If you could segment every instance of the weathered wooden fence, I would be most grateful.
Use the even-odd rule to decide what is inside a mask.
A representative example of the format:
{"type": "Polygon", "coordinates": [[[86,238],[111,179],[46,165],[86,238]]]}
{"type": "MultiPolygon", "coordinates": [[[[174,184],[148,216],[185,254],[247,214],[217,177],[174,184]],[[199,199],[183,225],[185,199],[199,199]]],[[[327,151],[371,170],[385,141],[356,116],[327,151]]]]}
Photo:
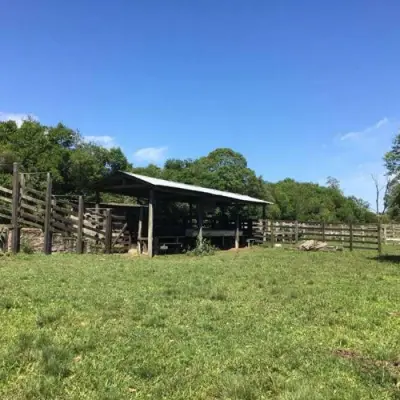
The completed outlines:
{"type": "Polygon", "coordinates": [[[295,244],[302,240],[317,240],[325,242],[332,242],[344,248],[355,249],[364,249],[381,251],[382,237],[382,229],[380,224],[335,224],[320,222],[310,222],[304,223],[296,221],[282,221],[260,220],[253,225],[254,236],[260,242],[268,242],[273,246],[276,242],[295,244]]]}
{"type": "MultiPolygon", "coordinates": [[[[84,200],[81,195],[74,201],[52,195],[52,182],[51,175],[47,173],[46,190],[41,192],[28,185],[23,174],[18,172],[18,166],[14,163],[13,184],[12,189],[0,186],[0,218],[3,224],[11,234],[11,251],[16,254],[20,248],[20,231],[22,227],[28,227],[42,229],[44,236],[43,251],[49,255],[52,250],[52,237],[54,233],[61,233],[75,244],[75,252],[80,253],[87,251],[101,251],[108,253],[128,250],[130,243],[130,236],[127,230],[127,224],[124,216],[112,214],[112,209],[106,208],[85,209],[84,200]]],[[[0,244],[4,241],[0,234],[0,244]]]]}

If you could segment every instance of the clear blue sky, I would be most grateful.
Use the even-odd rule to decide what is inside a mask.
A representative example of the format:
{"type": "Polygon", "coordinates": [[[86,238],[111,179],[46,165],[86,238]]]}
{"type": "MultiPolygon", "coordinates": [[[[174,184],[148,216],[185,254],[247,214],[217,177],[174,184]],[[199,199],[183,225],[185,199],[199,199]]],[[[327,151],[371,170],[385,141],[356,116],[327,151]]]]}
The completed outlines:
{"type": "Polygon", "coordinates": [[[85,135],[120,145],[135,164],[144,163],[146,159],[162,162],[165,157],[191,158],[206,154],[217,147],[230,147],[243,153],[257,173],[272,182],[287,177],[305,181],[323,182],[330,175],[340,179],[346,192],[372,200],[374,196],[370,173],[382,174],[381,159],[398,129],[399,109],[400,31],[399,27],[400,3],[396,0],[378,1],[369,0],[335,1],[299,0],[176,0],[108,1],[0,0],[1,17],[0,114],[3,119],[30,113],[47,125],[62,121],[85,135]]]}

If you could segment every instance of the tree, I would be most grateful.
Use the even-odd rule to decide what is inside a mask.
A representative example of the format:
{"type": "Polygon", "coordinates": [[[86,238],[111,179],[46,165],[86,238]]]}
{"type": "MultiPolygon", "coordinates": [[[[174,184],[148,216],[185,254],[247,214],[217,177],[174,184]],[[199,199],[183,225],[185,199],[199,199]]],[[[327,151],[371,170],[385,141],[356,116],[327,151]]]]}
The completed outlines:
{"type": "Polygon", "coordinates": [[[29,184],[42,189],[44,182],[44,173],[51,172],[53,180],[53,189],[56,194],[84,194],[88,195],[92,193],[91,189],[93,182],[117,170],[131,170],[132,166],[127,160],[120,148],[107,149],[94,143],[87,143],[78,132],[71,129],[62,124],[51,127],[46,126],[36,121],[25,121],[19,128],[14,121],[0,122],[0,160],[3,165],[0,171],[0,183],[9,185],[12,181],[10,176],[12,162],[19,162],[23,172],[29,172],[29,184]]]}
{"type": "Polygon", "coordinates": [[[332,189],[339,191],[341,191],[340,184],[339,180],[333,177],[329,176],[327,179],[327,186],[332,189]]]}
{"type": "MultiPolygon", "coordinates": [[[[388,212],[390,218],[398,220],[400,217],[400,132],[393,139],[391,150],[384,155],[384,163],[386,170],[387,183],[385,188],[384,201],[384,210],[388,212]]],[[[375,181],[377,192],[379,192],[377,185],[375,181]]],[[[378,196],[381,193],[377,193],[378,196]]]]}

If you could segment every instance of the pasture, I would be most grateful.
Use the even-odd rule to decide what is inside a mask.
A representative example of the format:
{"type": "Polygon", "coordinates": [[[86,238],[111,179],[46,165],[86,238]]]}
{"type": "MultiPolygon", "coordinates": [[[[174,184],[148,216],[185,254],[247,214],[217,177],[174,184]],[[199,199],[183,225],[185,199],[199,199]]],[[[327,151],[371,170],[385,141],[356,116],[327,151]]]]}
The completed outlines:
{"type": "Polygon", "coordinates": [[[0,399],[7,399],[269,399],[400,399],[399,381],[400,375],[400,264],[396,259],[381,261],[373,259],[377,252],[309,253],[260,248],[238,252],[222,252],[209,257],[168,256],[151,259],[112,255],[23,255],[0,258],[0,399]]]}

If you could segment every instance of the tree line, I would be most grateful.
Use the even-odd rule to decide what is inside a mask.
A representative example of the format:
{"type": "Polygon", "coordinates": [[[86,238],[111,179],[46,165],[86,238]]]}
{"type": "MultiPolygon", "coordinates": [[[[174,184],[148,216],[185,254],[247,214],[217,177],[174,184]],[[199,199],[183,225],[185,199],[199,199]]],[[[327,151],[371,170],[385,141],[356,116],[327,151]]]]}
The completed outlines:
{"type": "MultiPolygon", "coordinates": [[[[11,167],[13,162],[19,162],[22,171],[33,173],[29,175],[31,183],[39,188],[43,185],[45,172],[51,172],[53,179],[53,191],[59,195],[71,195],[84,194],[88,200],[93,199],[93,184],[100,179],[119,170],[123,170],[174,181],[243,194],[271,201],[274,204],[268,207],[268,217],[285,220],[340,222],[340,221],[369,222],[376,222],[377,215],[370,210],[367,202],[352,196],[345,196],[340,187],[340,183],[335,178],[329,178],[325,186],[313,183],[298,182],[290,178],[274,183],[266,180],[249,167],[246,158],[241,154],[229,148],[219,148],[202,157],[195,159],[168,159],[162,167],[150,164],[146,167],[136,167],[130,163],[123,151],[119,147],[106,148],[96,143],[89,142],[77,131],[69,128],[61,123],[55,126],[45,126],[38,121],[24,121],[20,127],[14,121],[0,122],[0,185],[10,186],[11,182],[11,167]]],[[[400,170],[400,161],[394,162],[395,157],[387,155],[386,160],[393,170],[400,170]]],[[[393,198],[397,192],[400,199],[400,190],[396,191],[394,183],[389,193],[393,198]]],[[[121,200],[118,196],[106,195],[106,200],[121,200]]],[[[397,145],[400,150],[400,138],[397,145]]]]}

